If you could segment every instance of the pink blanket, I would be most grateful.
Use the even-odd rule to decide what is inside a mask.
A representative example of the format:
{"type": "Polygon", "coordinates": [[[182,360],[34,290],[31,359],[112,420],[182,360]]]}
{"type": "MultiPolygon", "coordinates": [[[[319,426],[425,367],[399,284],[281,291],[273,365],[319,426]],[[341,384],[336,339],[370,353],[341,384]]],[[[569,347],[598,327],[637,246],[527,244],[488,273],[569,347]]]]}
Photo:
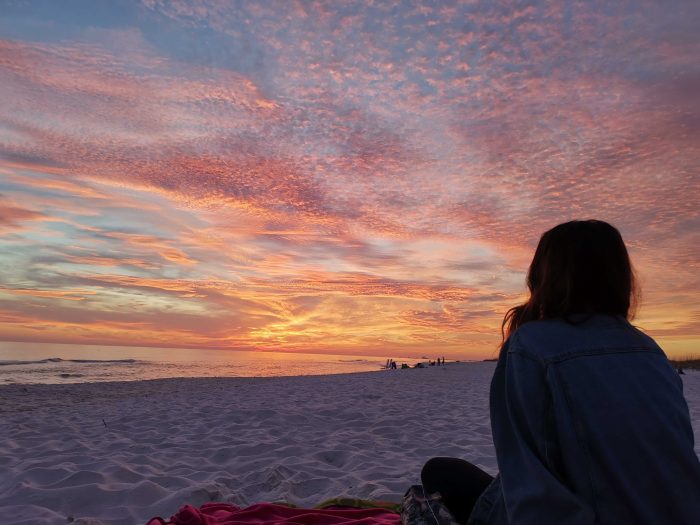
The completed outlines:
{"type": "Polygon", "coordinates": [[[400,525],[400,515],[382,508],[365,508],[361,509],[333,507],[321,509],[310,509],[294,508],[268,503],[257,504],[243,509],[229,504],[217,503],[207,503],[198,508],[188,505],[184,506],[168,521],[158,518],[151,519],[147,525],[328,525],[400,525]]]}

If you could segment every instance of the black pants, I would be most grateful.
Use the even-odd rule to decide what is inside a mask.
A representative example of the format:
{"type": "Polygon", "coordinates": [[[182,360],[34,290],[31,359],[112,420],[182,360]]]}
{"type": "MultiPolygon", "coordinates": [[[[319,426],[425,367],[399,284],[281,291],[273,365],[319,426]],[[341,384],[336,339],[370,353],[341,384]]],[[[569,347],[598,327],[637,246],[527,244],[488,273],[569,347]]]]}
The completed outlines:
{"type": "Polygon", "coordinates": [[[421,472],[421,479],[424,490],[428,493],[439,492],[445,505],[459,523],[466,523],[476,501],[493,479],[493,477],[474,465],[461,459],[445,457],[436,457],[431,459],[426,463],[421,472]]]}

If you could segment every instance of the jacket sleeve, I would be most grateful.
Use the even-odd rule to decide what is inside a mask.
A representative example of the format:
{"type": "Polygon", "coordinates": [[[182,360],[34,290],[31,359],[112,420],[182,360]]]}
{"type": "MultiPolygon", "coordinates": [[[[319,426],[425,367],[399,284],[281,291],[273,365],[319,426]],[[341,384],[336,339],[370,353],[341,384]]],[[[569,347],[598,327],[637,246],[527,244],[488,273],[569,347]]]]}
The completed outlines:
{"type": "Polygon", "coordinates": [[[596,517],[589,505],[569,489],[554,473],[547,457],[546,443],[556,437],[546,435],[548,407],[551,403],[550,391],[547,385],[544,366],[537,357],[529,353],[520,345],[516,334],[504,349],[492,383],[491,392],[491,413],[492,429],[501,479],[504,502],[509,523],[521,525],[547,525],[551,524],[592,525],[596,517]]]}

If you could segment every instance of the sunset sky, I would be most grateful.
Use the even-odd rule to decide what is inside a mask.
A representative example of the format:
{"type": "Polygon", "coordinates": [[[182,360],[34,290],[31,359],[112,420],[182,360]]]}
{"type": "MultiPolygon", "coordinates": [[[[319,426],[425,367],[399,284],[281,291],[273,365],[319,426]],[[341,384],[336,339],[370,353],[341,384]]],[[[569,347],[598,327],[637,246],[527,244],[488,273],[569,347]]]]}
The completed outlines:
{"type": "Polygon", "coordinates": [[[644,2],[331,2],[129,1],[0,1],[0,340],[139,346],[245,349],[460,358],[492,357],[497,350],[503,313],[524,298],[526,270],[541,232],[567,219],[599,218],[618,226],[627,242],[642,285],[643,302],[636,321],[673,356],[700,352],[700,1],[644,2]]]}

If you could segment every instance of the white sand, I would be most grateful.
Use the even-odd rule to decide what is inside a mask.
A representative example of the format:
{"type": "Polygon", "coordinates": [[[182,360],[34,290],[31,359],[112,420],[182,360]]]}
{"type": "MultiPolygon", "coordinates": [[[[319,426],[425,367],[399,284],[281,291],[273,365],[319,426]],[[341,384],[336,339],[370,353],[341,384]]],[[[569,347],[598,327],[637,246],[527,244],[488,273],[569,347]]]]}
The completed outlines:
{"type": "MultiPolygon", "coordinates": [[[[78,523],[135,524],[157,515],[169,518],[184,502],[197,505],[209,501],[225,501],[240,505],[282,500],[301,505],[314,505],[330,497],[343,496],[399,501],[407,487],[419,481],[419,469],[428,458],[437,455],[459,456],[471,460],[493,474],[497,471],[488,418],[488,388],[494,363],[470,363],[427,368],[341,375],[274,378],[182,379],[98,384],[0,386],[0,511],[6,524],[66,524],[70,516],[78,523]]],[[[700,418],[700,372],[690,372],[683,378],[698,443],[700,418]]]]}

